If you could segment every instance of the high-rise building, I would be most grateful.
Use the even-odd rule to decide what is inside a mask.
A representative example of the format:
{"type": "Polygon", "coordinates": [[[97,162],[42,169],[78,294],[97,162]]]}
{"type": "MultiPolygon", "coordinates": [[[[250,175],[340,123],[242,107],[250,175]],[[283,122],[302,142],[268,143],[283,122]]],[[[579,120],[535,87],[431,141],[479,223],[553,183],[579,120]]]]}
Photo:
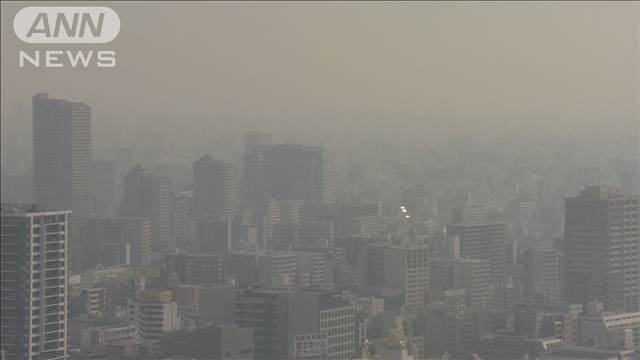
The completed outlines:
{"type": "Polygon", "coordinates": [[[232,250],[233,230],[233,225],[232,221],[206,218],[202,218],[197,221],[196,234],[196,238],[198,245],[200,251],[206,253],[213,253],[221,255],[227,254],[232,250]]]}
{"type": "Polygon", "coordinates": [[[428,248],[420,246],[391,246],[384,244],[369,247],[368,261],[369,285],[382,291],[390,295],[397,293],[402,294],[405,306],[423,306],[425,303],[425,296],[429,288],[428,263],[428,248]]]}
{"type": "Polygon", "coordinates": [[[621,190],[622,194],[627,195],[635,195],[640,193],[640,171],[636,170],[637,171],[626,171],[621,174],[621,190]]]}
{"type": "Polygon", "coordinates": [[[211,155],[207,154],[196,160],[193,164],[194,198],[194,209],[196,218],[208,216],[221,216],[231,220],[237,214],[238,208],[238,169],[234,164],[220,160],[214,159],[211,155]]]}
{"type": "Polygon", "coordinates": [[[450,238],[450,246],[454,249],[453,252],[456,257],[472,259],[481,259],[488,260],[491,264],[491,278],[494,283],[505,283],[507,279],[507,273],[509,261],[508,254],[508,249],[506,237],[506,225],[503,223],[460,223],[447,226],[447,233],[450,238]]]}
{"type": "Polygon", "coordinates": [[[537,210],[544,233],[554,236],[560,232],[561,228],[562,205],[561,201],[563,196],[563,191],[561,182],[558,177],[554,172],[550,171],[543,171],[536,179],[536,194],[537,210]]]}
{"type": "Polygon", "coordinates": [[[98,217],[110,217],[115,216],[116,202],[117,198],[116,191],[116,169],[114,161],[96,161],[94,164],[94,184],[95,188],[94,211],[94,215],[98,217]]]}
{"type": "Polygon", "coordinates": [[[242,173],[242,204],[243,208],[253,208],[258,204],[267,200],[267,184],[265,180],[266,166],[266,156],[269,146],[249,146],[245,146],[245,153],[243,154],[242,173]]]}
{"type": "Polygon", "coordinates": [[[257,226],[257,231],[258,241],[263,249],[271,249],[276,247],[275,230],[277,224],[285,224],[296,225],[300,223],[302,214],[302,202],[298,200],[279,200],[269,199],[268,201],[257,203],[255,209],[255,222],[257,226]]]}
{"type": "Polygon", "coordinates": [[[237,284],[242,285],[257,285],[265,287],[293,287],[296,281],[296,277],[298,270],[298,257],[296,253],[292,251],[283,251],[261,250],[256,252],[242,251],[236,251],[231,254],[231,272],[234,276],[237,284]]]}
{"type": "Polygon", "coordinates": [[[152,227],[152,249],[154,252],[159,251],[161,246],[165,244],[170,240],[171,232],[171,213],[170,209],[171,187],[170,181],[164,177],[156,175],[144,169],[139,164],[133,168],[125,175],[124,180],[123,212],[125,217],[139,218],[140,217],[147,217],[151,219],[152,227]]]}
{"type": "Polygon", "coordinates": [[[578,345],[579,339],[579,317],[583,310],[583,305],[579,304],[574,304],[554,303],[534,301],[524,301],[515,304],[515,330],[517,333],[524,334],[531,338],[557,338],[562,340],[566,345],[578,345]]]}
{"type": "Polygon", "coordinates": [[[372,202],[357,205],[345,204],[341,204],[332,208],[332,215],[335,225],[335,237],[342,237],[359,236],[362,237],[375,237],[385,230],[385,225],[381,217],[382,213],[380,202],[372,202]]]}
{"type": "Polygon", "coordinates": [[[146,266],[151,265],[152,228],[150,219],[146,218],[90,218],[80,224],[76,237],[80,239],[83,246],[76,253],[78,260],[73,262],[79,264],[75,271],[83,271],[98,264],[106,266],[118,266],[123,265],[146,266]]]}
{"type": "Polygon", "coordinates": [[[518,198],[507,202],[506,217],[510,223],[515,234],[519,236],[527,236],[532,233],[534,233],[537,228],[536,226],[538,222],[537,215],[537,203],[534,201],[530,201],[524,198],[518,198]]]}
{"type": "Polygon", "coordinates": [[[33,176],[34,198],[36,202],[52,209],[68,209],[73,210],[73,217],[84,217],[93,215],[93,200],[94,196],[91,131],[91,108],[83,103],[48,98],[48,93],[39,93],[33,96],[33,176]]]}
{"type": "Polygon", "coordinates": [[[326,148],[319,146],[308,146],[293,144],[280,144],[276,145],[254,147],[251,152],[245,155],[243,168],[245,180],[246,206],[253,206],[257,203],[272,198],[279,200],[302,200],[306,208],[313,208],[317,206],[332,204],[336,202],[336,177],[335,166],[333,158],[326,148]]]}
{"type": "Polygon", "coordinates": [[[487,208],[480,204],[466,204],[462,209],[458,210],[454,210],[454,219],[459,216],[458,222],[477,224],[478,223],[487,223],[487,208]]]}
{"type": "MultiPolygon", "coordinates": [[[[250,290],[239,296],[236,306],[236,319],[238,326],[255,328],[255,359],[272,359],[292,357],[296,358],[297,339],[309,339],[314,338],[323,339],[314,344],[308,342],[305,346],[318,346],[316,357],[331,360],[351,359],[355,350],[355,311],[353,306],[342,298],[339,292],[323,291],[296,291],[263,289],[265,290],[250,290]]],[[[303,348],[306,344],[300,344],[303,348]]],[[[304,350],[313,350],[309,348],[304,350]]]]}
{"type": "Polygon", "coordinates": [[[67,305],[67,275],[70,211],[46,211],[35,206],[15,206],[3,203],[1,213],[0,249],[1,253],[1,307],[0,322],[2,326],[2,333],[0,339],[0,349],[6,353],[8,359],[52,359],[67,360],[67,322],[68,316],[67,305]]]}
{"type": "Polygon", "coordinates": [[[257,273],[257,281],[259,285],[267,287],[292,286],[295,284],[298,262],[298,258],[294,252],[286,251],[261,251],[256,255],[257,273]]]}
{"type": "Polygon", "coordinates": [[[309,246],[313,247],[322,246],[333,248],[335,239],[333,222],[325,220],[315,220],[313,221],[304,221],[299,224],[296,236],[296,243],[300,246],[309,246]]]}
{"type": "Polygon", "coordinates": [[[441,303],[435,303],[418,311],[418,331],[424,339],[423,343],[423,352],[426,359],[439,358],[446,353],[456,353],[459,346],[460,328],[457,317],[458,313],[451,312],[445,304],[441,303]]]}
{"type": "Polygon", "coordinates": [[[279,354],[283,352],[281,347],[287,347],[283,342],[287,340],[286,329],[287,313],[286,304],[276,292],[254,291],[249,291],[238,297],[235,307],[235,313],[236,323],[241,327],[254,329],[254,343],[255,359],[275,359],[280,358],[279,354]]]}
{"type": "Polygon", "coordinates": [[[180,253],[178,254],[171,254],[167,255],[167,268],[169,272],[177,275],[178,280],[181,284],[202,286],[207,287],[226,285],[226,258],[220,255],[206,254],[190,254],[180,253]]]}
{"type": "Polygon", "coordinates": [[[429,262],[429,280],[430,291],[437,296],[448,290],[461,289],[465,289],[466,302],[466,306],[487,310],[491,309],[492,301],[492,287],[490,262],[488,260],[476,259],[450,259],[432,258],[429,262]]]}
{"type": "Polygon", "coordinates": [[[188,194],[182,193],[174,197],[172,213],[172,236],[176,241],[177,243],[187,245],[195,248],[194,245],[196,237],[196,225],[194,213],[194,201],[193,194],[188,194]]]}
{"type": "Polygon", "coordinates": [[[419,329],[424,339],[424,353],[427,358],[439,358],[445,353],[451,354],[451,358],[460,359],[471,358],[468,353],[473,353],[477,347],[479,340],[490,333],[490,323],[489,314],[485,311],[473,308],[453,311],[450,307],[440,303],[432,303],[427,308],[419,310],[419,329]]]}
{"type": "MultiPolygon", "coordinates": [[[[319,351],[325,354],[324,358],[328,360],[337,360],[352,359],[356,344],[355,339],[355,309],[351,304],[343,299],[340,292],[324,291],[306,291],[304,292],[293,292],[285,295],[288,300],[288,312],[289,316],[288,331],[290,337],[319,335],[326,340],[326,352],[323,348],[319,351]]],[[[291,347],[296,345],[290,342],[289,354],[296,353],[291,347]]]]}
{"type": "Polygon", "coordinates": [[[329,289],[332,285],[330,281],[331,279],[329,260],[326,253],[319,251],[296,251],[298,258],[296,281],[298,286],[302,288],[329,289]]]}
{"type": "Polygon", "coordinates": [[[560,302],[561,298],[561,281],[562,277],[561,272],[562,266],[561,262],[563,259],[561,253],[554,249],[540,248],[529,248],[524,250],[520,256],[520,262],[523,267],[523,295],[528,299],[544,300],[550,302],[560,302]]]}
{"type": "Polygon", "coordinates": [[[251,152],[261,146],[268,145],[272,145],[273,141],[272,135],[270,134],[263,133],[259,131],[251,131],[246,133],[244,137],[244,153],[246,154],[251,152]]]}
{"type": "Polygon", "coordinates": [[[627,196],[619,195],[614,189],[596,186],[590,186],[582,190],[579,196],[566,199],[566,215],[564,237],[569,301],[573,303],[586,303],[593,300],[603,302],[606,311],[640,311],[640,258],[639,199],[637,195],[627,196]]]}

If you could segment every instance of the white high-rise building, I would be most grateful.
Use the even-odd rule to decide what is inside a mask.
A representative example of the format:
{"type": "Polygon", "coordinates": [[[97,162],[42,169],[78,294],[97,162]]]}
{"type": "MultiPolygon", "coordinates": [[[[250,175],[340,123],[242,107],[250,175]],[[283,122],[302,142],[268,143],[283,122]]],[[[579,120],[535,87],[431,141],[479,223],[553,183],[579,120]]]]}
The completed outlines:
{"type": "Polygon", "coordinates": [[[36,205],[19,206],[3,204],[1,214],[0,249],[1,255],[1,285],[0,302],[2,310],[0,317],[2,332],[0,339],[0,348],[9,359],[24,359],[28,360],[43,359],[67,360],[67,278],[70,211],[44,211],[36,205]]]}

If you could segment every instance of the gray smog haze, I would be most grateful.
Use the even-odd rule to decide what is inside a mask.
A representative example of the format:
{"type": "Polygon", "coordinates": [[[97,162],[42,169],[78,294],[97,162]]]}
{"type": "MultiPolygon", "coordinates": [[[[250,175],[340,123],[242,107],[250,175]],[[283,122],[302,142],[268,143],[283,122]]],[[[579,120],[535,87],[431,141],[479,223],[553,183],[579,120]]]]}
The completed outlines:
{"type": "Polygon", "coordinates": [[[21,110],[30,110],[30,96],[39,91],[48,91],[52,97],[82,100],[93,107],[95,129],[116,138],[127,130],[150,126],[169,133],[181,129],[242,130],[254,128],[272,131],[383,131],[400,127],[422,131],[436,125],[488,132],[527,129],[570,132],[572,128],[626,132],[638,130],[639,3],[635,2],[604,3],[590,2],[551,3],[501,2],[312,3],[247,3],[203,2],[103,3],[117,11],[123,24],[118,38],[109,44],[85,46],[35,46],[19,42],[12,30],[13,15],[28,3],[2,2],[2,107],[3,130],[19,128],[21,110]],[[117,66],[112,69],[87,68],[39,69],[18,67],[18,50],[53,49],[116,50],[117,66]]]}

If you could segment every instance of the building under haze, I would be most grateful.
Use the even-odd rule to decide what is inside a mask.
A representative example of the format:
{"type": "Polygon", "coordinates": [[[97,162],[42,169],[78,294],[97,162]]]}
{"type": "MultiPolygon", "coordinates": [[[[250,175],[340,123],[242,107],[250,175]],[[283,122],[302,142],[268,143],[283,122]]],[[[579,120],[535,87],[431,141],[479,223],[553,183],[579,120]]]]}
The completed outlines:
{"type": "Polygon", "coordinates": [[[268,145],[272,145],[273,141],[273,135],[269,134],[258,131],[251,131],[246,133],[244,137],[244,154],[250,153],[256,149],[261,146],[268,145]]]}
{"type": "Polygon", "coordinates": [[[492,292],[491,269],[489,260],[475,259],[455,259],[431,258],[429,261],[429,289],[434,297],[443,297],[443,293],[450,290],[460,289],[464,289],[466,298],[465,301],[467,307],[475,307],[479,309],[490,310],[492,306],[492,292]]]}
{"type": "Polygon", "coordinates": [[[206,287],[226,285],[226,259],[223,255],[203,254],[177,253],[179,254],[168,254],[166,260],[167,268],[170,273],[175,273],[179,282],[186,285],[194,285],[206,287]]]}
{"type": "Polygon", "coordinates": [[[185,244],[187,246],[193,246],[196,238],[196,223],[194,215],[194,201],[193,192],[182,193],[174,196],[172,204],[172,236],[176,242],[185,244]]]}
{"type": "Polygon", "coordinates": [[[80,224],[76,237],[82,244],[78,247],[81,253],[73,252],[76,259],[73,264],[76,270],[88,270],[98,264],[105,266],[119,266],[123,265],[140,266],[147,266],[151,264],[152,246],[152,227],[150,218],[90,218],[80,224]]]}
{"type": "Polygon", "coordinates": [[[129,171],[124,178],[124,191],[122,209],[124,217],[134,218],[147,217],[151,219],[152,229],[152,252],[158,252],[162,245],[166,244],[170,239],[171,233],[171,214],[170,210],[171,188],[171,182],[166,178],[149,172],[138,165],[129,171]]]}
{"type": "Polygon", "coordinates": [[[569,302],[575,303],[586,303],[594,300],[603,302],[606,311],[640,311],[640,258],[639,199],[637,195],[625,196],[618,194],[615,189],[597,186],[590,186],[582,190],[579,196],[566,199],[566,213],[564,239],[566,248],[567,276],[569,302]]]}
{"type": "Polygon", "coordinates": [[[67,300],[67,292],[69,228],[70,211],[44,211],[36,205],[16,206],[3,203],[1,213],[1,233],[0,237],[1,263],[1,310],[0,321],[2,328],[0,348],[9,359],[31,360],[42,359],[67,360],[67,300]]]}
{"type": "Polygon", "coordinates": [[[131,310],[138,333],[141,339],[148,344],[152,345],[156,345],[162,341],[163,335],[180,329],[180,325],[178,313],[177,302],[172,300],[172,291],[167,291],[150,290],[137,293],[131,310]]]}
{"type": "Polygon", "coordinates": [[[347,301],[342,298],[339,292],[327,291],[296,291],[268,289],[262,290],[250,290],[238,297],[235,310],[237,325],[255,329],[255,359],[281,359],[289,357],[298,358],[306,352],[307,358],[313,347],[318,350],[315,359],[344,360],[353,358],[356,344],[355,337],[355,320],[354,307],[347,301]],[[323,341],[301,343],[305,339],[310,340],[312,337],[324,339],[323,341]],[[304,352],[299,347],[307,347],[304,352]]]}
{"type": "Polygon", "coordinates": [[[494,284],[506,283],[509,262],[506,226],[504,223],[460,223],[447,226],[447,232],[450,238],[450,245],[452,249],[454,257],[489,260],[491,266],[491,277],[494,284]]]}
{"type": "Polygon", "coordinates": [[[404,306],[420,307],[425,305],[425,296],[429,289],[428,247],[424,246],[391,246],[384,244],[377,244],[369,248],[367,263],[368,284],[373,288],[381,291],[383,295],[392,295],[401,294],[404,306]]]}
{"type": "Polygon", "coordinates": [[[259,202],[272,198],[279,200],[300,200],[304,202],[305,207],[313,208],[317,206],[333,204],[336,200],[336,176],[334,160],[326,148],[319,146],[309,146],[294,144],[279,144],[277,145],[252,147],[249,153],[245,154],[243,168],[245,182],[245,201],[247,206],[252,206],[259,202]]]}
{"type": "Polygon", "coordinates": [[[73,210],[73,216],[78,217],[92,216],[94,199],[92,160],[91,108],[83,103],[49,98],[47,93],[39,93],[33,96],[33,178],[34,198],[36,202],[52,209],[66,209],[73,210]]]}
{"type": "Polygon", "coordinates": [[[197,221],[196,228],[196,239],[199,251],[206,253],[213,253],[222,255],[226,255],[232,250],[233,244],[233,221],[204,218],[197,221]]]}
{"type": "Polygon", "coordinates": [[[194,201],[195,218],[201,218],[207,216],[219,216],[231,220],[237,214],[238,208],[238,189],[239,185],[238,170],[234,164],[220,160],[215,159],[208,154],[201,157],[193,163],[194,201]]]}
{"type": "Polygon", "coordinates": [[[523,268],[523,294],[526,299],[544,299],[545,301],[557,303],[561,301],[561,285],[563,285],[562,278],[562,262],[564,259],[561,253],[554,249],[534,247],[526,249],[520,254],[520,262],[523,268]]]}

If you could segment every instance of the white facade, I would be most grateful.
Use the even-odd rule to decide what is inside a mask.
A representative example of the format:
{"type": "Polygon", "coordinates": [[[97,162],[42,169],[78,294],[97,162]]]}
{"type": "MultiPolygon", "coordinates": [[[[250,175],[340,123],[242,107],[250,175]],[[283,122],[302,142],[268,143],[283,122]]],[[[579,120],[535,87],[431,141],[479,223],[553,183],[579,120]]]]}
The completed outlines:
{"type": "Polygon", "coordinates": [[[28,359],[55,359],[63,360],[67,358],[67,315],[68,235],[70,211],[41,211],[34,207],[24,208],[3,205],[1,226],[2,280],[1,297],[2,309],[0,321],[2,325],[2,341],[0,345],[9,358],[28,359]],[[22,328],[14,325],[25,324],[22,328]]]}
{"type": "Polygon", "coordinates": [[[134,304],[134,313],[135,325],[138,331],[138,335],[143,341],[154,344],[157,344],[165,333],[178,330],[180,327],[177,302],[171,300],[173,294],[169,291],[145,291],[138,294],[134,304]]]}

